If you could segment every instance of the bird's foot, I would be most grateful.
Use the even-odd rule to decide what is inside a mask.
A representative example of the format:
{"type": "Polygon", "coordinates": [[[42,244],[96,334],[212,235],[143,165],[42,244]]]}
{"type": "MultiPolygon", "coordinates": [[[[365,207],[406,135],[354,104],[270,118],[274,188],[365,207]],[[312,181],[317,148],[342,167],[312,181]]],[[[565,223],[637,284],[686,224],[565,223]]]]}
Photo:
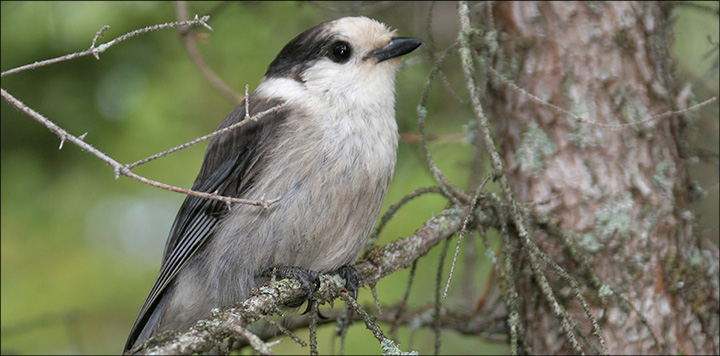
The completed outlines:
{"type": "Polygon", "coordinates": [[[320,280],[317,272],[298,267],[284,267],[276,267],[267,271],[265,274],[269,276],[273,275],[278,279],[292,278],[296,280],[300,283],[304,293],[302,297],[296,301],[286,303],[286,306],[293,308],[299,307],[306,301],[308,301],[308,307],[303,314],[305,314],[311,309],[313,301],[313,292],[318,289],[320,285],[320,280]]]}
{"type": "Polygon", "coordinates": [[[345,285],[345,289],[349,292],[353,299],[357,299],[357,291],[359,280],[359,274],[355,267],[351,265],[345,265],[334,271],[337,274],[341,277],[346,281],[345,285]]]}

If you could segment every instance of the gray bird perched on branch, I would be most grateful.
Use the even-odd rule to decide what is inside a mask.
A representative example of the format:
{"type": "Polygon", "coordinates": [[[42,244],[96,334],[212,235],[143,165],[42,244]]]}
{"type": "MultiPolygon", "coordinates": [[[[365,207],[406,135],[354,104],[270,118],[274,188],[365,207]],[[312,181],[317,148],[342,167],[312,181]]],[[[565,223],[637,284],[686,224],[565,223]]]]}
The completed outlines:
{"type": "Polygon", "coordinates": [[[394,108],[395,77],[402,55],[410,53],[423,43],[418,39],[397,37],[383,24],[365,17],[346,17],[325,22],[306,30],[288,43],[271,64],[256,90],[230,113],[220,125],[222,129],[279,105],[283,106],[259,119],[212,138],[192,190],[248,199],[281,198],[267,209],[245,204],[228,205],[217,200],[188,196],[178,212],[165,247],[160,273],[138,315],[125,345],[126,352],[158,333],[169,330],[186,330],[199,320],[210,315],[211,308],[226,308],[247,298],[251,290],[265,281],[269,273],[298,279],[306,290],[308,304],[312,301],[313,286],[319,283],[316,273],[337,272],[345,278],[347,290],[356,295],[358,273],[350,266],[362,250],[377,218],[394,170],[398,137],[394,108]]]}

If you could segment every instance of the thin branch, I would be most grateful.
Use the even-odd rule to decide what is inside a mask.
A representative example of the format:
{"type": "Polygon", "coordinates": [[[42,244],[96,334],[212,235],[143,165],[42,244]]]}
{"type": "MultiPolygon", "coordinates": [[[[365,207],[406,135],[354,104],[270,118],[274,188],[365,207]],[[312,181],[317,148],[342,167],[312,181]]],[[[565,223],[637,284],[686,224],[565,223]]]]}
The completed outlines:
{"type": "MultiPolygon", "coordinates": [[[[497,274],[497,267],[489,270],[489,274],[485,282],[485,285],[482,293],[476,304],[475,310],[479,312],[484,308],[488,300],[489,295],[491,288],[495,285],[496,281],[495,275],[497,274]]],[[[492,250],[488,248],[487,251],[492,253],[492,250]]],[[[493,263],[494,266],[497,266],[499,264],[493,263]]],[[[494,259],[494,253],[493,255],[493,261],[494,259]]]]}
{"type": "Polygon", "coordinates": [[[473,56],[479,60],[495,76],[513,90],[541,105],[549,108],[559,113],[570,117],[578,122],[602,128],[616,130],[660,120],[671,117],[675,115],[680,115],[697,110],[716,101],[718,97],[713,97],[693,106],[680,110],[668,111],[658,114],[649,117],[641,120],[622,124],[606,124],[594,122],[582,117],[540,98],[529,92],[523,89],[501,74],[490,65],[484,61],[480,55],[473,51],[473,56]]]}
{"type": "MultiPolygon", "coordinates": [[[[203,57],[198,50],[196,44],[196,33],[180,28],[181,34],[185,48],[190,56],[207,80],[223,95],[228,99],[235,104],[239,103],[244,99],[231,88],[208,66],[203,57]]],[[[187,20],[187,10],[185,1],[176,1],[175,4],[177,16],[180,21],[184,21],[187,20]]]]}
{"type": "Polygon", "coordinates": [[[52,64],[70,60],[90,55],[92,55],[99,60],[99,55],[114,45],[141,34],[164,29],[187,25],[202,25],[210,30],[214,30],[206,23],[210,18],[208,15],[200,17],[197,14],[193,20],[167,23],[150,26],[127,33],[99,46],[95,46],[97,40],[103,32],[109,29],[109,26],[103,26],[96,34],[91,46],[88,50],[46,60],[37,62],[8,70],[0,73],[0,77],[31,69],[34,69],[52,64]]]}
{"type": "MultiPolygon", "coordinates": [[[[223,196],[215,194],[190,190],[162,183],[136,174],[132,172],[130,168],[168,154],[214,136],[220,133],[211,134],[186,144],[129,165],[122,164],[83,140],[87,133],[77,137],[71,134],[50,120],[29,107],[2,88],[2,97],[17,108],[45,126],[51,131],[57,134],[61,138],[60,149],[67,140],[113,167],[116,178],[123,175],[155,187],[184,194],[221,201],[227,204],[236,203],[260,206],[267,210],[272,204],[280,200],[280,198],[268,200],[263,199],[257,200],[249,200],[223,196]]],[[[127,33],[99,46],[96,45],[98,40],[110,26],[104,26],[95,34],[90,49],[83,51],[19,67],[3,72],[0,76],[5,76],[11,74],[89,55],[91,54],[99,59],[99,54],[116,44],[141,34],[164,29],[190,25],[202,25],[211,30],[213,29],[205,22],[211,17],[205,16],[200,18],[196,15],[194,19],[189,21],[181,21],[150,26],[127,33]]],[[[278,110],[279,106],[262,113],[263,117],[272,110],[278,110]]],[[[254,121],[260,118],[256,118],[248,121],[254,121]]]]}
{"type": "Polygon", "coordinates": [[[448,209],[427,221],[424,226],[416,231],[414,235],[407,238],[398,240],[382,247],[376,247],[368,254],[366,258],[355,265],[360,275],[360,285],[367,285],[378,282],[381,278],[400,269],[408,268],[420,257],[425,255],[433,247],[443,240],[454,234],[461,228],[465,212],[461,209],[448,209]]]}
{"type": "MultiPolygon", "coordinates": [[[[91,49],[96,48],[97,40],[102,37],[104,36],[104,32],[110,29],[110,25],[105,25],[97,32],[91,44],[91,49]]],[[[96,51],[93,55],[98,61],[99,59],[99,55],[96,51]]]]}
{"type": "Polygon", "coordinates": [[[336,318],[329,317],[329,319],[335,319],[338,325],[336,329],[336,333],[340,338],[339,352],[337,353],[340,355],[344,355],[344,349],[347,333],[348,327],[352,324],[354,315],[356,316],[351,307],[346,306],[342,314],[336,318]]]}
{"type": "Polygon", "coordinates": [[[408,283],[405,290],[404,296],[398,304],[397,310],[393,317],[391,325],[390,334],[394,341],[398,341],[397,329],[402,316],[405,311],[416,272],[417,266],[417,261],[414,261],[412,265],[408,279],[408,283]]]}
{"type": "Polygon", "coordinates": [[[376,228],[366,244],[365,251],[368,252],[373,248],[375,243],[377,240],[380,233],[389,220],[392,218],[399,209],[401,207],[409,201],[421,195],[429,193],[437,193],[442,194],[441,188],[437,187],[428,187],[424,188],[420,188],[415,190],[388,208],[381,218],[376,228]]]}
{"type": "MultiPolygon", "coordinates": [[[[587,302],[581,292],[577,280],[571,276],[568,272],[554,261],[546,254],[540,250],[538,246],[533,243],[532,249],[537,251],[538,254],[541,258],[546,263],[559,275],[568,282],[575,296],[579,301],[584,312],[591,324],[593,330],[593,334],[597,337],[601,347],[600,353],[593,349],[594,353],[599,353],[603,355],[607,355],[608,351],[602,332],[601,328],[595,317],[593,315],[587,302]]],[[[595,349],[595,347],[588,341],[586,341],[591,348],[595,349]]],[[[585,338],[584,334],[581,330],[580,333],[581,337],[585,338]]]]}
{"type": "Polygon", "coordinates": [[[455,252],[446,285],[443,294],[442,298],[446,299],[448,290],[451,282],[457,259],[462,241],[464,236],[467,232],[467,227],[469,223],[470,219],[474,214],[473,212],[477,204],[479,198],[482,192],[483,188],[492,176],[493,175],[487,175],[485,179],[477,186],[474,197],[472,200],[468,213],[464,219],[463,226],[458,235],[458,239],[455,252]]]}
{"type": "MultiPolygon", "coordinates": [[[[477,313],[463,306],[455,306],[455,309],[445,309],[440,318],[440,325],[442,329],[455,331],[462,334],[482,337],[491,341],[507,343],[508,328],[503,319],[506,318],[506,315],[490,316],[482,313],[477,313]],[[493,338],[489,335],[499,335],[501,338],[493,338]]],[[[422,307],[409,309],[407,313],[399,320],[399,324],[410,326],[431,328],[436,320],[423,317],[432,311],[433,306],[424,306],[422,307]]],[[[397,309],[402,307],[396,304],[396,305],[392,306],[385,306],[384,309],[391,312],[382,316],[378,316],[377,320],[381,322],[389,322],[387,315],[395,314],[397,309]]]]}
{"type": "MultiPolygon", "coordinates": [[[[523,323],[520,317],[520,308],[518,298],[517,287],[515,283],[516,273],[517,272],[514,263],[513,258],[517,249],[510,239],[508,230],[506,213],[503,208],[500,212],[502,224],[501,229],[501,234],[503,241],[503,265],[504,273],[499,273],[499,276],[504,277],[504,280],[507,292],[503,294],[508,312],[507,322],[509,327],[510,339],[510,347],[511,355],[518,355],[518,343],[519,335],[523,335],[523,323]]],[[[485,234],[483,234],[483,240],[488,251],[490,247],[485,234]]],[[[525,352],[529,354],[534,353],[526,347],[525,352]]],[[[524,341],[524,336],[519,340],[524,341]]],[[[501,289],[504,284],[500,283],[501,289]]],[[[499,267],[500,263],[495,265],[499,267]]]]}
{"type": "Polygon", "coordinates": [[[658,354],[664,354],[664,350],[655,333],[652,329],[651,325],[643,313],[638,310],[629,300],[628,298],[624,296],[617,292],[614,288],[609,288],[613,295],[630,307],[638,316],[641,322],[646,328],[649,332],[654,344],[658,351],[658,354]]]}
{"type": "Polygon", "coordinates": [[[245,328],[241,326],[237,325],[231,325],[230,327],[233,332],[245,338],[249,343],[252,348],[257,352],[262,355],[274,355],[274,352],[269,348],[273,345],[266,343],[256,335],[245,328]]]}
{"type": "Polygon", "coordinates": [[[280,200],[281,197],[268,200],[249,200],[190,190],[162,183],[136,174],[130,171],[127,165],[122,164],[83,140],[82,138],[74,136],[50,120],[26,105],[0,87],[0,93],[3,98],[18,109],[42,124],[60,137],[61,142],[68,141],[76,145],[104,162],[113,168],[116,178],[122,175],[152,186],[171,191],[199,197],[217,200],[227,204],[236,203],[259,206],[267,210],[273,204],[280,200]]]}
{"type": "MultiPolygon", "coordinates": [[[[428,11],[428,15],[426,20],[427,28],[427,43],[429,47],[430,52],[434,54],[436,53],[436,48],[434,35],[433,30],[432,21],[434,13],[434,9],[436,2],[432,1],[430,4],[428,11]]],[[[442,69],[438,69],[441,80],[447,89],[450,94],[460,103],[464,103],[463,99],[453,90],[444,73],[442,69]]]]}
{"type": "Polygon", "coordinates": [[[339,295],[355,313],[357,313],[365,323],[367,328],[372,332],[376,339],[377,339],[381,342],[388,338],[384,334],[381,329],[369,314],[361,307],[359,305],[356,300],[351,297],[347,292],[343,291],[339,295]]]}
{"type": "Polygon", "coordinates": [[[457,47],[457,44],[453,44],[440,55],[427,78],[417,109],[418,124],[421,141],[421,146],[425,155],[426,161],[430,170],[446,196],[456,205],[462,205],[460,201],[466,202],[470,202],[471,198],[467,193],[456,187],[447,180],[442,172],[433,161],[427,146],[424,129],[424,124],[427,114],[426,104],[429,93],[434,77],[440,69],[441,65],[448,54],[457,47]]]}
{"type": "Polygon", "coordinates": [[[273,326],[284,334],[303,347],[308,347],[307,343],[296,335],[288,328],[279,323],[273,319],[268,317],[265,315],[260,314],[258,317],[269,324],[273,326]]]}
{"type": "Polygon", "coordinates": [[[433,324],[432,328],[435,336],[434,345],[434,355],[439,355],[440,351],[441,343],[440,318],[441,310],[441,295],[440,293],[442,277],[442,273],[445,259],[449,245],[451,239],[446,239],[439,258],[436,276],[434,309],[433,316],[433,324]]]}
{"type": "Polygon", "coordinates": [[[246,118],[239,122],[222,129],[213,132],[195,139],[186,143],[137,161],[130,164],[126,165],[127,169],[131,169],[159,158],[173,153],[189,147],[218,135],[224,134],[230,131],[237,129],[250,123],[258,121],[269,114],[283,109],[286,105],[286,103],[282,103],[271,108],[246,118]]]}
{"type": "MultiPolygon", "coordinates": [[[[465,140],[468,135],[465,133],[456,133],[452,134],[441,135],[435,134],[425,134],[425,141],[434,141],[457,142],[461,142],[465,140]]],[[[421,143],[421,136],[417,134],[405,133],[400,133],[400,141],[406,143],[414,144],[421,143]]]]}
{"type": "Polygon", "coordinates": [[[317,324],[319,310],[318,309],[318,303],[311,300],[307,302],[311,304],[309,330],[310,355],[319,355],[317,343],[317,334],[318,322],[317,324]]]}
{"type": "Polygon", "coordinates": [[[375,305],[378,316],[382,314],[382,311],[377,293],[376,285],[375,284],[371,284],[370,287],[373,298],[375,305]]]}

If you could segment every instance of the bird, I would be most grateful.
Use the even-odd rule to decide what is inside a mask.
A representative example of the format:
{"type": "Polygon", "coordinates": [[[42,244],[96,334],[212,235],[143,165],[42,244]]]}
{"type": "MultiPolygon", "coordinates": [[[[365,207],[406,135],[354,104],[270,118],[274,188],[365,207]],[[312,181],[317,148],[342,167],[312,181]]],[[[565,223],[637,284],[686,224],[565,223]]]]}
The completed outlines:
{"type": "MultiPolygon", "coordinates": [[[[357,273],[351,265],[359,256],[377,219],[395,168],[399,135],[395,115],[395,79],[403,57],[423,44],[421,39],[396,36],[396,32],[377,20],[361,16],[332,19],[309,28],[287,43],[271,63],[256,89],[229,113],[217,129],[223,129],[266,111],[263,117],[213,137],[208,144],[193,190],[246,199],[281,198],[266,208],[236,202],[229,205],[221,201],[188,195],[182,204],[172,225],[164,250],[159,274],[137,316],[125,344],[125,352],[137,347],[153,336],[169,330],[186,331],[197,321],[210,315],[212,308],[226,308],[247,298],[252,289],[263,284],[271,274],[298,279],[306,290],[305,300],[311,301],[313,288],[319,284],[318,273],[339,273],[346,281],[346,289],[357,296],[357,273]]],[[[300,306],[304,301],[289,306],[300,306]]]]}

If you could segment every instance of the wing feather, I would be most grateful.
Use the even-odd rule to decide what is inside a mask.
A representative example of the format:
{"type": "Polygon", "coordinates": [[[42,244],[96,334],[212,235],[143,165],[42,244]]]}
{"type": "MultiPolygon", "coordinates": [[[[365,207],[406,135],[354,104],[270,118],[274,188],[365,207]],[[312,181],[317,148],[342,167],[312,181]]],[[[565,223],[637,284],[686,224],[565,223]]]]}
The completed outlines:
{"type": "MultiPolygon", "coordinates": [[[[256,174],[262,165],[262,159],[286,114],[285,108],[264,116],[261,120],[249,123],[239,128],[213,138],[207,148],[202,166],[193,186],[193,190],[241,198],[248,187],[252,185],[256,174]]],[[[161,270],[144,303],[135,321],[125,346],[126,350],[131,348],[142,331],[167,287],[183,266],[212,236],[213,229],[227,210],[226,205],[220,201],[192,196],[187,196],[176,217],[166,243],[161,270]]],[[[280,100],[265,100],[256,97],[253,92],[249,99],[251,116],[280,104],[280,100]]],[[[217,129],[222,129],[239,122],[245,118],[245,99],[225,119],[217,129]]]]}

